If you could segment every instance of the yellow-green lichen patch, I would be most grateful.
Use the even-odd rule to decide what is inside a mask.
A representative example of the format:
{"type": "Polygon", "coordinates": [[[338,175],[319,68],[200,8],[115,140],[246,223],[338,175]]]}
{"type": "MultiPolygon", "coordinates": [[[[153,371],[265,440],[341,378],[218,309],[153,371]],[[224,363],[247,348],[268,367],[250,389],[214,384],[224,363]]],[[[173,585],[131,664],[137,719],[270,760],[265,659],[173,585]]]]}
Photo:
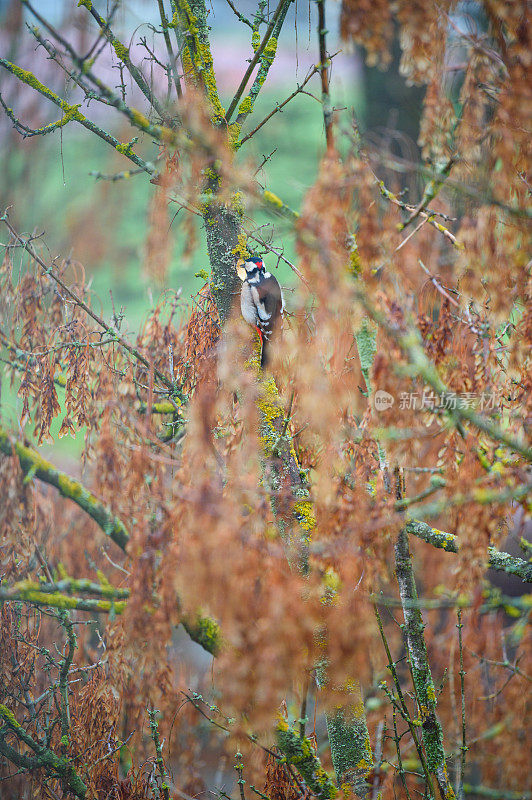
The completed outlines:
{"type": "Polygon", "coordinates": [[[357,247],[354,247],[351,251],[349,257],[349,271],[354,277],[358,277],[360,275],[362,268],[359,252],[357,247]]]}
{"type": "Polygon", "coordinates": [[[229,124],[228,129],[228,139],[230,147],[234,150],[236,150],[240,147],[240,143],[239,139],[241,131],[241,124],[236,121],[229,124]]]}
{"type": "Polygon", "coordinates": [[[0,716],[14,728],[19,728],[21,727],[14,715],[4,704],[0,704],[0,716]]]}
{"type": "MultiPolygon", "coordinates": [[[[231,207],[240,218],[242,218],[244,214],[244,194],[240,191],[236,191],[231,200],[231,207]]],[[[240,235],[239,240],[240,242],[240,235]]]]}
{"type": "Polygon", "coordinates": [[[131,141],[127,143],[119,143],[114,147],[118,152],[126,156],[130,156],[133,155],[132,145],[131,141]]]}
{"type": "Polygon", "coordinates": [[[271,36],[264,49],[262,57],[262,61],[269,61],[270,63],[274,60],[276,53],[278,42],[277,37],[271,36]]]}
{"type": "Polygon", "coordinates": [[[131,108],[131,121],[140,128],[144,130],[150,126],[148,118],[142,113],[135,108],[131,108]]]}
{"type": "Polygon", "coordinates": [[[112,46],[115,52],[119,59],[126,63],[129,61],[129,52],[128,48],[121,43],[115,36],[111,41],[112,46]]]}
{"type": "Polygon", "coordinates": [[[308,500],[299,500],[294,503],[294,513],[301,528],[306,531],[309,531],[313,530],[316,524],[313,502],[307,499],[308,500]]]}
{"type": "Polygon", "coordinates": [[[253,51],[256,52],[261,42],[261,38],[260,33],[258,30],[254,30],[252,34],[251,44],[252,44],[253,51]]]}
{"type": "Polygon", "coordinates": [[[114,611],[114,613],[119,614],[123,613],[126,607],[126,601],[119,601],[99,600],[96,605],[99,610],[109,612],[114,611]]]}
{"type": "Polygon", "coordinates": [[[212,617],[205,615],[197,614],[193,620],[186,618],[182,619],[183,626],[192,639],[213,655],[217,655],[221,649],[222,643],[221,632],[219,624],[212,617]]]}
{"type": "Polygon", "coordinates": [[[184,62],[185,72],[193,74],[197,82],[201,81],[213,110],[212,120],[214,124],[220,124],[225,118],[225,110],[220,103],[209,40],[203,29],[207,27],[205,20],[199,19],[193,12],[187,0],[180,0],[178,11],[182,28],[188,41],[184,51],[184,62]]]}
{"type": "Polygon", "coordinates": [[[242,259],[246,259],[249,255],[249,251],[247,247],[247,237],[245,233],[239,233],[238,238],[237,245],[233,248],[231,252],[235,255],[242,259]]]}
{"type": "MultiPolygon", "coordinates": [[[[325,571],[322,580],[324,586],[331,592],[336,593],[340,588],[341,584],[341,580],[336,570],[330,565],[325,571]]],[[[346,688],[349,690],[349,684],[346,688]]]]}
{"type": "Polygon", "coordinates": [[[85,494],[88,500],[90,499],[95,501],[95,498],[91,497],[89,493],[85,491],[81,485],[76,481],[70,478],[65,473],[58,473],[58,488],[61,494],[74,500],[78,500],[85,494]]]}
{"type": "Polygon", "coordinates": [[[253,98],[249,95],[244,98],[244,99],[240,104],[238,108],[238,115],[245,114],[249,114],[253,107],[253,98]]]}
{"type": "Polygon", "coordinates": [[[70,105],[38,80],[31,71],[25,70],[10,62],[4,60],[3,65],[22,82],[28,85],[58,105],[69,119],[75,119],[80,120],[85,119],[79,110],[79,105],[70,105]]]}
{"type": "Polygon", "coordinates": [[[261,424],[260,439],[265,455],[270,456],[272,455],[279,437],[278,427],[275,423],[280,423],[284,418],[284,412],[282,408],[278,391],[273,377],[269,376],[262,382],[261,391],[261,396],[257,403],[261,414],[261,424]]]}
{"type": "Polygon", "coordinates": [[[263,198],[268,204],[280,209],[284,206],[283,202],[276,194],[266,189],[263,193],[263,198]]]}
{"type": "Polygon", "coordinates": [[[338,791],[328,774],[321,765],[317,756],[308,738],[301,738],[292,731],[288,723],[283,717],[279,715],[277,727],[277,740],[280,748],[287,761],[295,765],[305,780],[312,793],[320,800],[331,800],[337,795],[338,791]]]}
{"type": "Polygon", "coordinates": [[[25,598],[27,601],[58,608],[65,610],[74,609],[78,607],[78,600],[75,598],[69,597],[57,592],[53,593],[47,593],[30,590],[24,593],[25,598]]]}

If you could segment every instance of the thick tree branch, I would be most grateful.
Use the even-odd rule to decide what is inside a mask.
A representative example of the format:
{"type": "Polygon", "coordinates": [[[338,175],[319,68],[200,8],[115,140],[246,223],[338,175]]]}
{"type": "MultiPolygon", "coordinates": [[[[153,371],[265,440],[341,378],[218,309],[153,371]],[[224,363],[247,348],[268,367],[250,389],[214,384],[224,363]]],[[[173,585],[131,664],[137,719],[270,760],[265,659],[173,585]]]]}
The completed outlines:
{"type": "Polygon", "coordinates": [[[19,442],[11,439],[6,430],[0,426],[0,451],[9,456],[13,453],[17,455],[21,468],[25,475],[34,476],[46,483],[54,486],[65,497],[69,498],[87,513],[100,527],[122,550],[126,549],[129,539],[129,535],[123,522],[111,512],[88,490],[78,481],[67,475],[30,448],[19,442]]]}
{"type": "MultiPolygon", "coordinates": [[[[41,768],[58,777],[65,791],[70,792],[76,797],[85,798],[87,791],[87,787],[76,772],[69,758],[57,756],[51,749],[35,741],[18,722],[12,712],[5,706],[0,704],[0,716],[6,727],[31,749],[36,754],[31,760],[31,768],[41,768]]],[[[0,730],[0,749],[7,757],[16,756],[15,764],[18,760],[24,767],[27,757],[21,756],[8,746],[0,730]]]]}
{"type": "MultiPolygon", "coordinates": [[[[459,553],[459,540],[455,535],[438,530],[421,521],[411,520],[406,523],[405,527],[408,533],[420,538],[438,548],[453,553],[459,553]]],[[[487,566],[493,569],[518,576],[525,582],[532,582],[532,562],[512,556],[507,553],[499,551],[490,546],[487,555],[487,566]]]]}
{"type": "Polygon", "coordinates": [[[285,9],[293,0],[280,0],[280,1],[267,28],[263,38],[258,47],[251,61],[233,98],[226,114],[226,119],[228,123],[237,106],[256,65],[259,61],[269,41],[278,20],[285,9]]]}
{"type": "Polygon", "coordinates": [[[309,739],[299,737],[284,718],[280,718],[277,727],[277,742],[280,749],[289,763],[294,765],[304,779],[311,793],[319,800],[332,800],[338,795],[338,790],[321,764],[309,739]]]}
{"type": "Polygon", "coordinates": [[[252,86],[249,93],[239,106],[236,120],[234,124],[234,136],[239,135],[242,125],[247,117],[252,113],[256,100],[265,81],[276,55],[278,39],[292,0],[288,0],[279,15],[269,40],[264,48],[260,61],[260,66],[252,86]]]}

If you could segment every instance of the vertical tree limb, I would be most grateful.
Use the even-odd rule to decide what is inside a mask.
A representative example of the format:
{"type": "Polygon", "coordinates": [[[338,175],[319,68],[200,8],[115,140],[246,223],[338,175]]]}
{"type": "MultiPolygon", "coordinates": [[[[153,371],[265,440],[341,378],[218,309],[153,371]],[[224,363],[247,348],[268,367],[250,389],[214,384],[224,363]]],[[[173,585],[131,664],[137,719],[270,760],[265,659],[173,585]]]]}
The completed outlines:
{"type": "Polygon", "coordinates": [[[423,631],[425,627],[419,606],[407,531],[404,527],[399,533],[395,548],[396,572],[405,623],[406,642],[412,674],[412,678],[420,713],[423,743],[426,754],[428,769],[435,776],[442,800],[454,800],[455,794],[448,776],[445,758],[442,729],[436,713],[436,693],[431,673],[423,631]]]}
{"type": "Polygon", "coordinates": [[[326,47],[326,30],[325,0],[316,0],[318,9],[318,28],[319,50],[320,63],[319,66],[321,79],[322,97],[322,104],[327,150],[334,146],[334,140],[332,127],[333,117],[329,87],[329,75],[328,71],[330,63],[326,47]]]}

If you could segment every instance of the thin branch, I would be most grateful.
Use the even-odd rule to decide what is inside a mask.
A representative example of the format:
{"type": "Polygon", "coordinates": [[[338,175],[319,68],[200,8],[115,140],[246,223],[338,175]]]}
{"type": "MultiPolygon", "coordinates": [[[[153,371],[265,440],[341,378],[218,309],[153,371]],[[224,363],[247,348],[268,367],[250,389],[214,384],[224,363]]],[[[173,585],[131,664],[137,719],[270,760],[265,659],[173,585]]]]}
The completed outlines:
{"type": "Polygon", "coordinates": [[[168,22],[164,9],[163,0],[158,0],[158,5],[162,28],[168,56],[168,68],[172,75],[178,99],[182,97],[182,90],[180,80],[176,68],[176,58],[174,55],[170,40],[168,29],[168,22]]]}
{"type": "Polygon", "coordinates": [[[444,184],[453,166],[457,161],[456,156],[452,156],[441,170],[429,181],[424,190],[422,198],[419,204],[413,211],[410,216],[405,222],[401,224],[399,230],[402,230],[409,226],[420,214],[426,210],[429,204],[437,195],[444,184]]]}
{"type": "Polygon", "coordinates": [[[112,47],[119,59],[124,63],[133,79],[150,104],[155,110],[162,120],[167,119],[167,114],[152,91],[140,70],[131,62],[129,49],[119,41],[110,28],[108,23],[103,19],[94,7],[93,2],[85,6],[99,26],[102,33],[112,47]]]}
{"type": "Polygon", "coordinates": [[[319,66],[319,70],[321,78],[321,101],[322,105],[327,149],[334,147],[333,128],[332,130],[333,117],[329,89],[329,73],[330,61],[327,55],[326,42],[326,37],[327,31],[326,27],[325,6],[326,0],[317,0],[318,14],[318,25],[319,55],[320,61],[319,66]]]}
{"type": "MultiPolygon", "coordinates": [[[[60,127],[62,127],[71,121],[75,121],[108,143],[111,147],[129,158],[136,166],[141,167],[150,174],[154,173],[154,168],[134,153],[132,149],[132,143],[124,144],[83,115],[79,109],[80,104],[71,105],[57,96],[53,91],[41,83],[31,72],[24,70],[3,58],[0,58],[0,65],[20,80],[48,99],[64,112],[60,127]]],[[[129,110],[137,120],[136,125],[145,130],[144,121],[148,122],[143,115],[136,116],[134,110],[129,110]]],[[[118,102],[126,108],[122,101],[118,102]]]]}
{"type": "Polygon", "coordinates": [[[157,719],[158,710],[151,707],[148,711],[151,737],[154,743],[156,754],[156,761],[161,781],[161,789],[163,800],[169,800],[170,795],[169,794],[168,774],[164,763],[157,719]]]}
{"type": "MultiPolygon", "coordinates": [[[[449,230],[435,219],[436,212],[430,211],[425,211],[420,209],[418,215],[445,236],[457,250],[463,250],[463,246],[449,230]]],[[[404,210],[415,211],[414,207],[402,201],[384,185],[383,181],[376,179],[382,196],[391,202],[404,210]]]]}
{"type": "Polygon", "coordinates": [[[463,650],[462,631],[463,627],[462,620],[462,611],[458,608],[457,613],[458,624],[457,622],[459,646],[460,674],[461,713],[461,723],[462,737],[460,765],[457,793],[459,798],[464,797],[464,781],[466,761],[466,754],[468,750],[466,735],[466,712],[465,689],[465,675],[463,657],[463,650]]]}
{"type": "MultiPolygon", "coordinates": [[[[315,74],[320,71],[319,66],[314,66],[307,75],[304,80],[288,98],[274,108],[252,131],[240,140],[240,145],[243,145],[247,141],[271,119],[275,114],[279,112],[293,99],[300,93],[315,74]]],[[[340,52],[339,51],[330,57],[332,58],[340,52]]]]}
{"type": "Polygon", "coordinates": [[[252,22],[243,15],[235,6],[232,0],[226,0],[226,1],[231,9],[240,21],[249,27],[253,30],[254,27],[252,22]]]}
{"type": "Polygon", "coordinates": [[[5,705],[0,705],[0,716],[6,727],[34,752],[35,756],[31,759],[26,756],[22,756],[5,742],[3,734],[5,730],[0,731],[0,751],[18,766],[27,766],[31,768],[39,767],[58,777],[64,789],[80,798],[86,798],[87,786],[75,771],[70,759],[57,756],[52,750],[33,739],[18,722],[11,711],[5,705]]]}

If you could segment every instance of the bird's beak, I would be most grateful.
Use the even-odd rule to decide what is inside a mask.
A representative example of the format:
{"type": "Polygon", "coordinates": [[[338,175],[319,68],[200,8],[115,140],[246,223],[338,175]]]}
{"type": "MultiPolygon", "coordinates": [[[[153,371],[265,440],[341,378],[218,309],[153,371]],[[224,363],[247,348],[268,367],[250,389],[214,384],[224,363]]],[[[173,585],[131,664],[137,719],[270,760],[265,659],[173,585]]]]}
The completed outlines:
{"type": "Polygon", "coordinates": [[[237,263],[236,268],[237,274],[241,281],[245,280],[247,275],[246,270],[244,266],[244,262],[245,263],[243,259],[239,259],[237,263]]]}

